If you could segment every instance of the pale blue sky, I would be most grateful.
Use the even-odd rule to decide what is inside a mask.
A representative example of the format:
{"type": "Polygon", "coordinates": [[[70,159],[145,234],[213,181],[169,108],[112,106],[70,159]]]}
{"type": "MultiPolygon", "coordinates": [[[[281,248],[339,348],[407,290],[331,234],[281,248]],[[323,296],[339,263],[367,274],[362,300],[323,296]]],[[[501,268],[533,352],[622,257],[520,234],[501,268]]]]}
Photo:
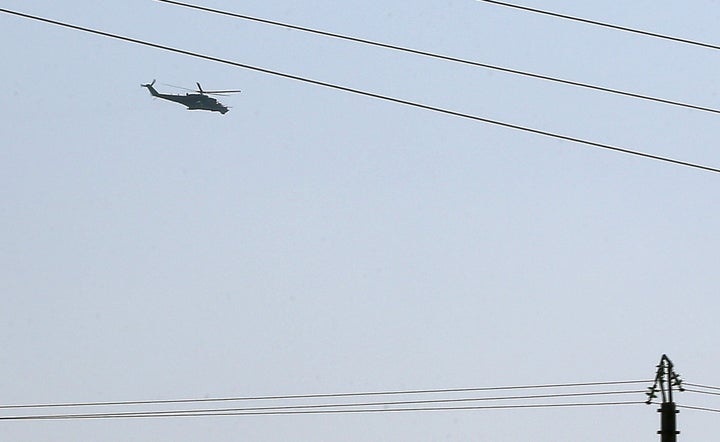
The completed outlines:
{"type": "MultiPolygon", "coordinates": [[[[667,352],[687,381],[717,385],[719,194],[717,174],[619,154],[340,92],[0,14],[5,97],[1,115],[4,142],[0,146],[0,318],[3,355],[0,370],[1,404],[241,396],[487,386],[651,378],[661,354],[667,352]],[[154,99],[138,85],[155,79],[160,83],[244,91],[221,100],[232,108],[228,114],[189,112],[175,104],[154,99]]],[[[186,10],[147,0],[114,2],[5,0],[4,7],[262,67],[525,126],[718,167],[718,116],[588,91],[186,10]]],[[[204,0],[203,5],[483,62],[718,108],[719,52],[535,16],[476,1],[305,2],[204,0]]],[[[378,440],[655,441],[659,419],[652,406],[633,407],[394,414],[1,423],[3,440],[195,441],[378,440]]],[[[588,2],[524,0],[526,5],[719,44],[717,1],[588,2]]],[[[711,440],[713,414],[685,411],[678,417],[683,440],[711,440]]]]}

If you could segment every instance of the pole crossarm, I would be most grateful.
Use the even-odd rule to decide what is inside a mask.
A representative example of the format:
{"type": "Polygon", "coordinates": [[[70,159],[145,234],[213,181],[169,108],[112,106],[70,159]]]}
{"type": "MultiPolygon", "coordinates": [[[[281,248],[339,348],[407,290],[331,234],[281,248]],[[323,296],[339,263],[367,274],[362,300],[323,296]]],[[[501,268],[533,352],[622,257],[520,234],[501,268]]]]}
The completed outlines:
{"type": "Polygon", "coordinates": [[[653,386],[648,388],[646,404],[652,403],[653,399],[657,398],[659,392],[662,398],[661,408],[657,410],[661,415],[661,429],[657,433],[661,435],[661,442],[676,442],[679,431],[676,430],[676,416],[678,412],[677,407],[673,399],[673,390],[684,391],[681,378],[674,370],[674,365],[667,355],[663,354],[657,368],[656,375],[653,386]]]}

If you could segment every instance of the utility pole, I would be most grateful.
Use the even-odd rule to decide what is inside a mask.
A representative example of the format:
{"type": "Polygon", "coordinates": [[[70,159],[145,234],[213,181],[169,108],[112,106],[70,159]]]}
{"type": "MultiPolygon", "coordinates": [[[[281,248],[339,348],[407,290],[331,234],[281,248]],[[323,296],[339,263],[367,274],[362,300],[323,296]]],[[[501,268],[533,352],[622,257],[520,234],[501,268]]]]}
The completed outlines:
{"type": "Polygon", "coordinates": [[[661,429],[657,433],[661,435],[661,442],[677,442],[677,436],[680,432],[676,428],[676,416],[679,412],[673,399],[673,388],[677,388],[680,391],[684,391],[680,377],[674,370],[673,362],[664,354],[663,354],[657,367],[657,371],[654,384],[646,394],[648,397],[646,403],[651,404],[659,392],[662,398],[661,408],[657,410],[661,415],[661,429]]]}

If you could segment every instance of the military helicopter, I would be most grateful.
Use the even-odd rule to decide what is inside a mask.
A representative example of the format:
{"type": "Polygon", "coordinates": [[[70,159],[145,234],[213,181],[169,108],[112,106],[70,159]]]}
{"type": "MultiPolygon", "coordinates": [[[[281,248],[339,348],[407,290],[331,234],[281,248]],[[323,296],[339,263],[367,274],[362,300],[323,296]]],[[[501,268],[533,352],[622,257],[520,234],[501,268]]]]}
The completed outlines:
{"type": "Polygon", "coordinates": [[[198,89],[192,92],[196,93],[186,93],[185,95],[173,94],[159,94],[153,86],[156,80],[154,79],[150,84],[141,84],[141,87],[147,88],[152,96],[163,99],[175,102],[186,106],[188,110],[204,110],[220,112],[222,115],[229,111],[229,108],[208,95],[219,95],[242,92],[239,90],[204,91],[199,83],[196,83],[198,89]]]}

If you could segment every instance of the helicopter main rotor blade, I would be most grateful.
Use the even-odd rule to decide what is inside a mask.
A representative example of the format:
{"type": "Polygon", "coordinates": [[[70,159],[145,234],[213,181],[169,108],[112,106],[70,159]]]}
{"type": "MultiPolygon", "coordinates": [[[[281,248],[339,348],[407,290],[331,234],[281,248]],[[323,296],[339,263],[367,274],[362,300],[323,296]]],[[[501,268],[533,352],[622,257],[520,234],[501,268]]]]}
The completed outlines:
{"type": "Polygon", "coordinates": [[[202,93],[209,94],[230,94],[243,92],[240,90],[213,90],[211,91],[199,90],[197,91],[202,93]]]}
{"type": "Polygon", "coordinates": [[[162,83],[163,85],[179,89],[191,92],[195,92],[195,90],[188,88],[171,84],[166,83],[162,83]]]}

